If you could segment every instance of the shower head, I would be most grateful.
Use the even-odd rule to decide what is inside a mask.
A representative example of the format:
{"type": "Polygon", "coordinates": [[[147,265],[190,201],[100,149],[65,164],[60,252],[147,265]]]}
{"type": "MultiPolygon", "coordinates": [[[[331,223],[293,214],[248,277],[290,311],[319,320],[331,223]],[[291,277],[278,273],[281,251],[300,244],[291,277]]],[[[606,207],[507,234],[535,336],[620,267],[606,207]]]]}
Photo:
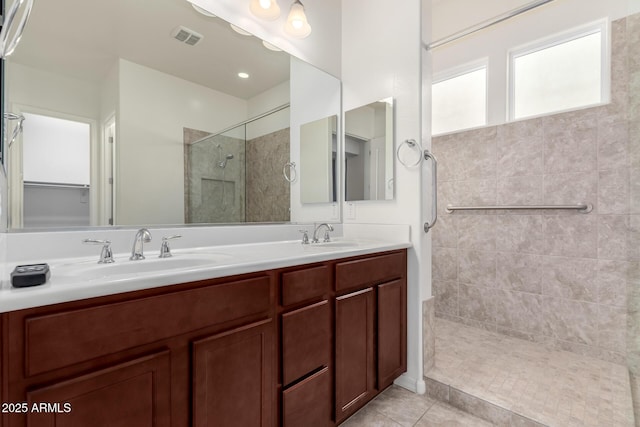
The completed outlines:
{"type": "Polygon", "coordinates": [[[224,169],[226,167],[227,163],[227,161],[234,158],[234,155],[232,154],[227,154],[224,160],[218,162],[217,166],[224,169]]]}

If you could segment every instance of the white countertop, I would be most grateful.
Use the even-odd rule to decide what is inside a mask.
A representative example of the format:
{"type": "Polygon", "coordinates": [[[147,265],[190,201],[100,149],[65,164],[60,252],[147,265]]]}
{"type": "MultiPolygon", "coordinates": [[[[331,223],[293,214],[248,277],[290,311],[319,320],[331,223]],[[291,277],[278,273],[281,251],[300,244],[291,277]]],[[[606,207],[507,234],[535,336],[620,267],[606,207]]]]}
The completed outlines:
{"type": "Polygon", "coordinates": [[[0,313],[28,308],[163,286],[261,271],[407,248],[412,246],[410,242],[392,242],[380,240],[359,239],[355,240],[340,239],[330,244],[323,243],[303,245],[298,240],[177,249],[172,251],[173,258],[158,259],[158,251],[145,252],[147,259],[139,261],[130,261],[127,254],[115,254],[116,263],[110,264],[97,264],[97,256],[65,258],[49,260],[51,275],[47,284],[26,288],[13,288],[8,280],[3,281],[0,291],[0,313]]]}

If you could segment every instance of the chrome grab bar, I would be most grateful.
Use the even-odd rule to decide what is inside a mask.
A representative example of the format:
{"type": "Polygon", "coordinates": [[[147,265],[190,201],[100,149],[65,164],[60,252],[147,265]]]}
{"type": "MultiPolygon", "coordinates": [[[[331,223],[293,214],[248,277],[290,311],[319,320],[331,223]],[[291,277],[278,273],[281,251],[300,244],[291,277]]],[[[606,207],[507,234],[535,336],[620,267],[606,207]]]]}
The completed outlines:
{"type": "Polygon", "coordinates": [[[431,222],[424,222],[424,230],[427,234],[436,223],[437,219],[437,158],[428,150],[424,150],[424,160],[432,160],[433,164],[432,173],[432,218],[431,222]]]}
{"type": "Polygon", "coordinates": [[[2,24],[2,29],[0,32],[0,58],[5,58],[12,54],[20,41],[29,18],[33,7],[33,0],[16,0],[13,4],[7,15],[7,17],[2,24]],[[25,10],[14,34],[13,38],[9,41],[10,32],[19,9],[25,3],[25,10]]]}
{"type": "Polygon", "coordinates": [[[516,205],[490,206],[456,206],[448,205],[446,209],[448,213],[458,210],[518,210],[537,209],[546,210],[544,209],[553,210],[576,210],[582,213],[590,213],[593,209],[593,204],[586,204],[574,205],[532,205],[528,206],[516,205]]]}

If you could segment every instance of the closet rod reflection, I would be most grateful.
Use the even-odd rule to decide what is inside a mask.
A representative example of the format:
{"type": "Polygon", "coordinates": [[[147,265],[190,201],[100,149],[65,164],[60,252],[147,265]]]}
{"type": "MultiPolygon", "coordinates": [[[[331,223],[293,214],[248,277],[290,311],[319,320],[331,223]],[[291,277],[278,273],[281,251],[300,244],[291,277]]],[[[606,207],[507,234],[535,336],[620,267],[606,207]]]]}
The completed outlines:
{"type": "Polygon", "coordinates": [[[545,210],[576,210],[582,213],[587,213],[591,212],[593,208],[593,204],[582,204],[578,205],[531,205],[527,206],[519,205],[484,206],[457,206],[447,205],[446,212],[451,213],[457,210],[536,210],[540,209],[545,210]]]}

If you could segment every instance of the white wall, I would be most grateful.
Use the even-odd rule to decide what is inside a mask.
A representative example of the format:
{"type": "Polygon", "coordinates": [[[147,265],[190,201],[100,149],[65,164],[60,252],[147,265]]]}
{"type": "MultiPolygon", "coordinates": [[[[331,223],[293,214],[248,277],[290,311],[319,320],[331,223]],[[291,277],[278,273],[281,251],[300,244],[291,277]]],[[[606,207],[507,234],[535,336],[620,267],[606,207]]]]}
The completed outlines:
{"type": "Polygon", "coordinates": [[[313,203],[324,202],[331,200],[333,183],[331,171],[332,155],[332,133],[334,120],[329,117],[324,118],[308,123],[303,124],[300,129],[300,146],[301,153],[300,157],[299,174],[300,180],[303,185],[301,192],[301,199],[303,203],[313,203]]]}
{"type": "Polygon", "coordinates": [[[281,15],[277,21],[265,21],[253,16],[249,10],[249,1],[227,0],[188,0],[220,17],[228,22],[236,25],[260,38],[309,63],[314,65],[339,78],[341,70],[340,65],[341,33],[340,29],[341,17],[340,8],[341,0],[303,1],[308,21],[312,28],[312,32],[306,39],[296,39],[289,36],[282,30],[293,1],[280,1],[281,15]]]}
{"type": "Polygon", "coordinates": [[[119,109],[116,185],[116,207],[115,224],[127,225],[184,223],[184,196],[183,127],[213,132],[243,121],[247,116],[247,105],[246,101],[201,86],[121,59],[119,65],[119,109]]]}
{"type": "MultiPolygon", "coordinates": [[[[563,0],[552,2],[514,18],[460,40],[433,50],[433,73],[437,74],[460,65],[488,58],[488,97],[489,101],[488,120],[489,126],[506,122],[507,106],[507,53],[508,49],[594,21],[604,17],[614,20],[621,18],[630,13],[630,2],[626,0],[563,0]]],[[[485,12],[478,11],[485,8],[485,2],[480,3],[475,0],[449,0],[445,2],[438,2],[434,8],[432,19],[434,30],[439,25],[438,36],[448,33],[445,28],[459,28],[459,21],[478,23],[477,16],[491,17],[517,6],[523,0],[512,0],[502,10],[496,0],[489,1],[485,12]]]]}
{"type": "MultiPolygon", "coordinates": [[[[290,75],[291,83],[291,147],[290,160],[300,166],[300,125],[334,115],[339,114],[341,102],[340,80],[300,60],[292,58],[290,75]]],[[[297,179],[291,186],[291,222],[334,222],[340,220],[338,205],[333,203],[301,204],[301,180],[297,179]]],[[[342,165],[342,154],[338,153],[337,164],[342,165]]],[[[338,187],[337,201],[342,197],[342,189],[338,187]]],[[[341,131],[341,126],[338,124],[338,135],[341,131]]]]}
{"type": "Polygon", "coordinates": [[[99,116],[100,106],[100,84],[89,82],[10,62],[5,65],[6,74],[5,79],[6,101],[10,112],[15,104],[36,107],[41,110],[47,110],[97,120],[99,116]]]}
{"type": "MultiPolygon", "coordinates": [[[[290,99],[290,81],[286,81],[248,100],[248,118],[252,118],[285,104],[289,103],[290,99]]],[[[289,127],[290,117],[290,109],[285,109],[270,115],[247,125],[247,140],[249,140],[289,127]]]]}
{"type": "MultiPolygon", "coordinates": [[[[343,107],[345,111],[388,97],[395,98],[395,141],[396,145],[407,139],[419,139],[421,135],[421,65],[420,58],[421,22],[421,5],[419,0],[408,0],[401,2],[391,2],[380,0],[349,0],[342,3],[343,40],[342,63],[343,97],[343,107]]],[[[425,280],[425,267],[429,262],[430,255],[427,245],[427,238],[422,230],[423,217],[421,210],[422,185],[420,168],[407,169],[395,161],[395,180],[396,198],[391,201],[359,202],[345,207],[345,223],[402,223],[411,225],[411,236],[414,247],[409,252],[408,269],[408,372],[398,381],[401,385],[423,393],[425,388],[422,372],[422,300],[430,296],[430,286],[425,280]]]]}

